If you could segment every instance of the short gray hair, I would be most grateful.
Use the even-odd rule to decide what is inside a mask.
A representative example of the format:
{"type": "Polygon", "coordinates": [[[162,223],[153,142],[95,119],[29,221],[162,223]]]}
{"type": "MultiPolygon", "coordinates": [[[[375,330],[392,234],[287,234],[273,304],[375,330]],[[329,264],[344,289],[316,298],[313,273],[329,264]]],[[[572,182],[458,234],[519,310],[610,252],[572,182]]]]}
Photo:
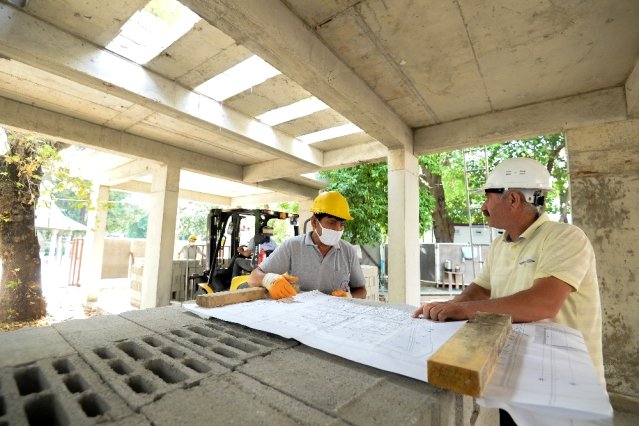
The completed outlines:
{"type": "Polygon", "coordinates": [[[546,191],[533,189],[511,188],[501,193],[501,198],[504,198],[507,194],[512,193],[516,193],[520,194],[524,201],[524,207],[533,211],[538,214],[542,213],[544,210],[544,205],[545,195],[546,191]]]}

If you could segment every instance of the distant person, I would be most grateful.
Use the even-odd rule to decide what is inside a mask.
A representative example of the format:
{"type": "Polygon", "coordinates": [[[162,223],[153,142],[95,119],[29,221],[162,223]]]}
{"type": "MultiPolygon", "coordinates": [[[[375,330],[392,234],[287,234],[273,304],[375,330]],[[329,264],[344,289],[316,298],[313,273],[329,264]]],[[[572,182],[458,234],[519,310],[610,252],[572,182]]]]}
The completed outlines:
{"type": "Polygon", "coordinates": [[[316,197],[311,208],[313,215],[310,220],[312,230],[306,234],[293,237],[286,240],[261,264],[251,274],[247,283],[252,287],[262,286],[267,288],[272,297],[277,299],[294,295],[296,291],[290,284],[299,278],[299,286],[302,291],[318,290],[324,293],[336,296],[362,298],[366,297],[365,279],[362,272],[355,247],[341,238],[346,220],[352,220],[347,200],[336,190],[322,193],[316,197]]]}
{"type": "MultiPolygon", "coordinates": [[[[253,236],[249,241],[248,246],[240,245],[237,250],[238,254],[233,265],[233,277],[240,275],[244,273],[248,274],[253,270],[254,266],[258,264],[258,259],[252,260],[255,250],[255,242],[256,236],[253,236]]],[[[263,252],[265,257],[270,255],[274,251],[277,246],[277,244],[272,235],[273,233],[273,228],[265,225],[261,230],[259,237],[262,242],[258,244],[258,256],[263,252]]]]}
{"type": "Polygon", "coordinates": [[[200,259],[204,262],[205,255],[203,250],[201,246],[195,244],[198,238],[194,235],[189,236],[187,245],[183,246],[178,255],[178,259],[191,260],[196,260],[200,259]]]}

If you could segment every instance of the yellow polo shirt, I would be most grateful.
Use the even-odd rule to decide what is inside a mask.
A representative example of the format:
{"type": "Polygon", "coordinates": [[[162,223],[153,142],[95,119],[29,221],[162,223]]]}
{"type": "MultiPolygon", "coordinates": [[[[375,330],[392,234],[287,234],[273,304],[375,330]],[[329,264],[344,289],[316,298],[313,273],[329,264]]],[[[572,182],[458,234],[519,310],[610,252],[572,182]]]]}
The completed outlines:
{"type": "Polygon", "coordinates": [[[481,287],[490,290],[491,298],[508,296],[531,287],[535,279],[553,276],[572,286],[574,290],[570,293],[557,315],[549,320],[578,330],[582,333],[596,369],[605,384],[602,350],[602,316],[594,252],[590,242],[582,230],[575,226],[550,220],[547,214],[543,213],[515,242],[508,241],[506,234],[494,240],[489,250],[484,267],[474,282],[481,287]]]}

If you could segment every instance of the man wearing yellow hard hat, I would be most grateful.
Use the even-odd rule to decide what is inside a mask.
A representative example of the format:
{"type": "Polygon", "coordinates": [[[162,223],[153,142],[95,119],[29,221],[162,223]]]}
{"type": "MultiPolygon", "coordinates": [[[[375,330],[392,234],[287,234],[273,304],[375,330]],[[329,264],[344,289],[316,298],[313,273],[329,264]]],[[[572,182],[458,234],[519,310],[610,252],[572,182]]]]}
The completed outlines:
{"type": "Polygon", "coordinates": [[[178,254],[178,259],[195,260],[199,258],[203,260],[205,256],[201,246],[195,244],[198,238],[194,235],[190,235],[188,239],[188,244],[182,247],[182,248],[178,254]]]}
{"type": "Polygon", "coordinates": [[[262,286],[268,289],[273,298],[291,297],[297,293],[290,284],[299,281],[299,288],[303,291],[319,290],[324,293],[336,296],[351,296],[355,298],[366,298],[365,280],[359,262],[355,247],[341,238],[346,220],[352,220],[347,200],[337,191],[330,191],[319,194],[313,202],[311,209],[312,215],[310,222],[313,231],[286,240],[259,266],[251,274],[248,280],[249,285],[255,287],[262,286]]]}

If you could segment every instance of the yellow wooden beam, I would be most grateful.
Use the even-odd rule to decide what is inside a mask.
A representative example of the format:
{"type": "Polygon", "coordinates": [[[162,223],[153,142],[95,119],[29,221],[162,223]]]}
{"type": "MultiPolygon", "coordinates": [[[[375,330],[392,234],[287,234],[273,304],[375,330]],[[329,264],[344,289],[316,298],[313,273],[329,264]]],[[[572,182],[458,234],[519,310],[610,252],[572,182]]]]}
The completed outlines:
{"type": "Polygon", "coordinates": [[[249,288],[232,291],[226,291],[196,296],[196,304],[201,307],[210,308],[256,300],[264,298],[266,294],[266,290],[261,287],[256,287],[254,288],[249,288]]]}
{"type": "Polygon", "coordinates": [[[478,313],[474,318],[470,320],[443,344],[429,359],[427,363],[428,382],[433,385],[448,389],[458,393],[477,397],[481,395],[493,372],[499,354],[505,345],[512,328],[511,316],[506,315],[487,313],[478,313]]]}

